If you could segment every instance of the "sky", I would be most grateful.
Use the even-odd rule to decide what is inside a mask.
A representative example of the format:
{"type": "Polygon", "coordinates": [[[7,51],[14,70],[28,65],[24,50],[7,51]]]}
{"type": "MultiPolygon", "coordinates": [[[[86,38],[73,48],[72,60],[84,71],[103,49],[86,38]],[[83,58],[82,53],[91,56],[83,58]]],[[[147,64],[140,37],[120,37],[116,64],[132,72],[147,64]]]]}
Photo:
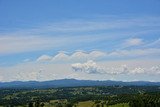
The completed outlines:
{"type": "Polygon", "coordinates": [[[104,80],[127,81],[160,81],[160,6],[160,0],[24,0],[0,0],[0,82],[17,81],[45,81],[59,79],[70,79],[72,78],[82,80],[104,80]]]}

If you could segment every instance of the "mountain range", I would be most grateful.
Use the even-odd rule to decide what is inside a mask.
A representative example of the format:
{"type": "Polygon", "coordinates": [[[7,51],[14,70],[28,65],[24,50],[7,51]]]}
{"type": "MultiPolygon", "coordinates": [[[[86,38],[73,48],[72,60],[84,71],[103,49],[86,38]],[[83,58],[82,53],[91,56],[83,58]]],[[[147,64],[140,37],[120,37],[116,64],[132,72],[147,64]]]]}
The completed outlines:
{"type": "Polygon", "coordinates": [[[86,86],[113,86],[117,85],[122,86],[160,86],[160,82],[156,82],[142,81],[136,81],[128,82],[118,81],[104,80],[106,81],[92,80],[84,80],[68,79],[61,79],[57,80],[43,81],[42,82],[36,81],[21,81],[5,82],[0,82],[0,88],[33,88],[37,89],[42,88],[50,88],[65,87],[69,87],[86,86]]]}

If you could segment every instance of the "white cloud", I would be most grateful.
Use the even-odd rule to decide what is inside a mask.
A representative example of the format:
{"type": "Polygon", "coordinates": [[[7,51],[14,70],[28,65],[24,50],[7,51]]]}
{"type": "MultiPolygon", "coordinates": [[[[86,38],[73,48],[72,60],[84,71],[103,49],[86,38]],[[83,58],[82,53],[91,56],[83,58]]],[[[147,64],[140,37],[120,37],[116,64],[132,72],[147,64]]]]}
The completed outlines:
{"type": "Polygon", "coordinates": [[[70,56],[70,59],[73,61],[82,61],[93,60],[97,60],[97,59],[105,57],[107,54],[105,52],[99,51],[83,52],[85,51],[78,51],[74,53],[70,56]]]}
{"type": "MultiPolygon", "coordinates": [[[[106,17],[100,18],[101,19],[94,18],[90,20],[86,19],[78,20],[68,20],[63,22],[51,23],[39,26],[33,26],[32,28],[28,29],[18,29],[17,31],[11,32],[0,33],[0,55],[12,54],[15,53],[28,52],[40,50],[46,50],[56,48],[62,48],[68,47],[72,48],[73,46],[78,47],[79,44],[86,44],[91,47],[90,42],[95,43],[100,42],[103,40],[109,41],[110,40],[114,40],[116,39],[130,37],[129,35],[134,35],[134,34],[138,35],[139,32],[134,30],[133,28],[137,27],[154,27],[154,30],[150,29],[154,32],[158,32],[159,31],[159,27],[155,27],[155,26],[159,26],[159,17],[150,17],[146,16],[145,18],[141,16],[142,17],[136,18],[127,18],[125,19],[114,16],[114,18],[110,18],[106,20],[106,17]],[[122,29],[116,31],[116,30],[112,32],[108,32],[95,34],[88,34],[89,31],[106,30],[113,29],[122,29]],[[125,29],[128,28],[133,29],[133,33],[132,32],[125,29]]],[[[131,46],[135,46],[139,45],[143,43],[142,39],[136,38],[132,38],[132,39],[125,41],[131,46]]],[[[147,30],[142,29],[143,32],[149,32],[151,31],[147,30]]]]}
{"type": "Polygon", "coordinates": [[[37,61],[49,61],[53,58],[52,57],[47,55],[43,55],[39,57],[38,56],[37,61]]]}
{"type": "Polygon", "coordinates": [[[125,44],[124,42],[125,47],[136,46],[143,44],[143,40],[139,38],[133,38],[125,40],[125,44]]]}
{"type": "Polygon", "coordinates": [[[37,61],[43,61],[54,62],[58,62],[62,63],[64,62],[68,63],[79,62],[84,62],[90,60],[96,60],[94,61],[101,60],[106,60],[112,58],[110,59],[123,58],[137,58],[142,57],[140,58],[147,57],[152,57],[159,56],[160,54],[160,49],[156,48],[150,48],[146,49],[138,49],[122,50],[116,50],[111,52],[97,51],[86,52],[82,51],[77,51],[71,54],[67,54],[64,52],[60,52],[57,54],[53,56],[43,55],[38,58],[37,57],[37,61]]]}
{"type": "Polygon", "coordinates": [[[38,70],[33,70],[32,68],[32,71],[28,72],[28,73],[24,71],[17,72],[15,76],[13,78],[14,80],[23,81],[30,80],[39,81],[43,78],[44,72],[42,69],[38,70]]]}
{"type": "Polygon", "coordinates": [[[132,27],[142,27],[155,26],[159,26],[159,17],[150,17],[146,16],[144,17],[130,18],[122,18],[114,16],[113,16],[109,18],[107,17],[102,17],[97,19],[97,16],[95,21],[94,17],[93,17],[89,20],[82,19],[76,20],[72,20],[56,23],[51,23],[46,26],[42,27],[42,31],[43,30],[58,32],[81,32],[90,31],[112,29],[120,29],[132,27]]]}
{"type": "Polygon", "coordinates": [[[89,60],[96,60],[100,58],[102,58],[106,56],[106,53],[101,51],[93,51],[86,53],[88,52],[81,51],[77,51],[69,55],[64,52],[60,52],[54,56],[43,55],[38,58],[37,61],[46,61],[59,62],[63,62],[61,63],[65,62],[69,62],[67,63],[74,62],[81,62],[89,60]]]}
{"type": "Polygon", "coordinates": [[[114,51],[108,54],[107,56],[109,57],[113,57],[117,58],[118,57],[123,57],[121,58],[126,57],[124,58],[129,57],[135,57],[142,56],[140,57],[148,56],[152,56],[152,57],[156,55],[160,55],[160,49],[156,48],[150,48],[146,49],[140,49],[126,50],[120,50],[114,51]]]}
{"type": "MultiPolygon", "coordinates": [[[[88,58],[89,54],[81,51],[78,51],[74,53],[70,56],[71,61],[72,60],[77,60],[81,61],[84,60],[88,60],[89,56],[88,58]]],[[[91,57],[92,57],[92,56],[91,55],[91,57]]]]}
{"type": "Polygon", "coordinates": [[[112,75],[116,75],[123,74],[127,75],[125,74],[129,74],[129,67],[128,69],[127,65],[122,65],[118,67],[109,67],[101,66],[102,69],[103,67],[103,74],[112,75]]]}
{"type": "Polygon", "coordinates": [[[88,61],[84,63],[75,63],[71,65],[73,70],[76,72],[84,72],[90,74],[97,74],[95,73],[104,74],[113,75],[124,74],[128,74],[129,72],[129,70],[127,66],[125,65],[123,65],[119,67],[106,67],[102,66],[104,67],[97,65],[97,63],[91,60],[89,61],[88,61]]]}
{"type": "Polygon", "coordinates": [[[84,72],[88,74],[97,74],[97,73],[101,74],[105,75],[103,74],[112,75],[130,75],[134,74],[135,75],[139,74],[152,75],[159,75],[160,73],[160,66],[151,66],[150,68],[146,68],[138,67],[131,68],[126,65],[121,65],[114,67],[107,67],[103,65],[104,66],[101,66],[97,65],[97,63],[91,60],[92,61],[88,61],[84,63],[75,63],[71,65],[72,69],[76,72],[84,72]]]}
{"type": "Polygon", "coordinates": [[[3,81],[3,76],[0,75],[0,81],[3,81]]]}
{"type": "Polygon", "coordinates": [[[23,62],[29,62],[31,60],[27,58],[28,59],[24,59],[23,62]]]}
{"type": "Polygon", "coordinates": [[[158,66],[154,66],[150,68],[148,72],[151,74],[160,74],[160,65],[158,66]]]}
{"type": "Polygon", "coordinates": [[[155,75],[160,75],[160,65],[156,65],[158,66],[153,66],[149,68],[144,68],[140,67],[134,68],[133,71],[132,69],[130,73],[135,74],[142,74],[155,75]]]}
{"type": "Polygon", "coordinates": [[[71,65],[73,70],[77,72],[85,72],[90,74],[95,73],[103,73],[104,71],[104,69],[96,64],[94,61],[90,60],[85,63],[76,63],[71,65]]]}
{"type": "Polygon", "coordinates": [[[55,35],[51,36],[35,35],[26,35],[24,31],[24,34],[20,35],[19,34],[15,35],[9,34],[5,35],[5,36],[0,34],[0,55],[3,55],[16,53],[29,52],[43,50],[56,49],[60,47],[60,48],[64,48],[70,46],[72,49],[72,46],[77,46],[77,44],[88,44],[93,42],[98,41],[109,38],[105,36],[98,37],[100,36],[98,35],[75,35],[61,35],[57,36],[55,35]],[[94,38],[91,37],[95,36],[94,37],[94,38]],[[91,38],[93,39],[90,39],[91,38]]]}
{"type": "Polygon", "coordinates": [[[133,71],[132,69],[130,73],[133,74],[140,74],[147,73],[145,69],[140,67],[136,67],[138,68],[134,68],[133,71]]]}
{"type": "Polygon", "coordinates": [[[0,54],[6,54],[15,53],[26,52],[38,50],[43,50],[48,49],[52,47],[56,47],[57,46],[56,43],[61,42],[63,42],[63,39],[62,41],[58,40],[54,40],[54,41],[53,43],[53,38],[51,37],[47,37],[33,36],[29,35],[25,36],[26,35],[20,36],[21,35],[12,36],[14,35],[1,36],[0,34],[0,54]]]}
{"type": "Polygon", "coordinates": [[[133,75],[132,74],[136,75],[140,74],[147,75],[159,75],[160,73],[160,66],[152,66],[148,68],[138,67],[132,68],[132,69],[125,65],[122,65],[122,66],[115,68],[111,67],[113,68],[106,68],[109,72],[106,73],[108,74],[117,75],[122,74],[127,75],[125,74],[129,75],[133,75]]]}
{"type": "Polygon", "coordinates": [[[61,52],[59,53],[52,58],[52,61],[62,61],[60,62],[64,61],[68,61],[69,60],[69,56],[63,52],[61,52]]]}
{"type": "Polygon", "coordinates": [[[123,60],[115,61],[87,61],[83,63],[75,63],[71,64],[65,63],[59,64],[61,63],[47,63],[31,62],[27,62],[7,67],[0,67],[0,73],[1,81],[14,81],[19,80],[23,81],[34,80],[42,81],[58,79],[70,78],[81,79],[102,80],[107,80],[113,78],[115,78],[115,80],[125,80],[132,81],[133,79],[142,80],[150,80],[159,81],[160,69],[160,62],[157,58],[157,60],[142,60],[136,59],[134,60],[127,60],[121,61],[123,60]],[[72,68],[75,67],[74,69],[72,68]],[[77,70],[76,72],[74,71],[77,70]]]}
{"type": "Polygon", "coordinates": [[[119,67],[107,67],[109,68],[106,67],[105,69],[107,74],[112,75],[126,74],[130,73],[129,72],[129,70],[127,66],[128,65],[122,65],[119,67]]]}
{"type": "Polygon", "coordinates": [[[92,56],[94,58],[101,58],[106,56],[107,54],[107,53],[100,51],[93,51],[89,53],[89,56],[92,56]]]}
{"type": "Polygon", "coordinates": [[[29,78],[31,80],[38,80],[38,72],[31,72],[30,74],[29,72],[27,76],[26,74],[27,78],[29,78]]]}

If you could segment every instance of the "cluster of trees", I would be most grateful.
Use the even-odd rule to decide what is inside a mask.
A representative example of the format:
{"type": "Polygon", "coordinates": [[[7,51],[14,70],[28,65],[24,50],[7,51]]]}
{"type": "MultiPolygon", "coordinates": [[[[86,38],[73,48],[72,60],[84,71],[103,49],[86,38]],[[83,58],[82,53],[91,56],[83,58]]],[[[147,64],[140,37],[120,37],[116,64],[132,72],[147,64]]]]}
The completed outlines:
{"type": "Polygon", "coordinates": [[[159,94],[155,94],[153,95],[138,95],[136,96],[130,101],[129,106],[132,107],[160,107],[160,95],[159,94]]]}
{"type": "MultiPolygon", "coordinates": [[[[55,102],[54,105],[54,107],[73,107],[74,104],[73,104],[69,102],[64,103],[60,102],[55,102]]],[[[45,103],[38,101],[34,102],[32,102],[28,103],[28,107],[44,107],[45,105],[45,103]]],[[[75,107],[76,107],[76,106],[75,105],[75,107]]]]}
{"type": "Polygon", "coordinates": [[[44,107],[45,104],[42,102],[42,103],[39,101],[35,101],[37,102],[30,102],[28,103],[28,107],[44,107]]]}

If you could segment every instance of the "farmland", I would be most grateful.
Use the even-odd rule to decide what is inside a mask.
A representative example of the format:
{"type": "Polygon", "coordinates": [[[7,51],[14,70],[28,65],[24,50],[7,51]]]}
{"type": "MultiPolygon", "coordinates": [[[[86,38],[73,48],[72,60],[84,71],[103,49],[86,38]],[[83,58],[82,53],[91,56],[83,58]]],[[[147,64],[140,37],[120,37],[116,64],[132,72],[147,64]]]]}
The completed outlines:
{"type": "Polygon", "coordinates": [[[23,89],[19,88],[15,89],[9,88],[4,88],[0,89],[0,105],[3,106],[16,106],[43,107],[94,107],[135,107],[141,105],[146,105],[144,104],[151,105],[155,105],[155,107],[159,107],[160,101],[160,90],[159,86],[90,86],[86,87],[65,87],[55,88],[35,89],[23,89]]]}

